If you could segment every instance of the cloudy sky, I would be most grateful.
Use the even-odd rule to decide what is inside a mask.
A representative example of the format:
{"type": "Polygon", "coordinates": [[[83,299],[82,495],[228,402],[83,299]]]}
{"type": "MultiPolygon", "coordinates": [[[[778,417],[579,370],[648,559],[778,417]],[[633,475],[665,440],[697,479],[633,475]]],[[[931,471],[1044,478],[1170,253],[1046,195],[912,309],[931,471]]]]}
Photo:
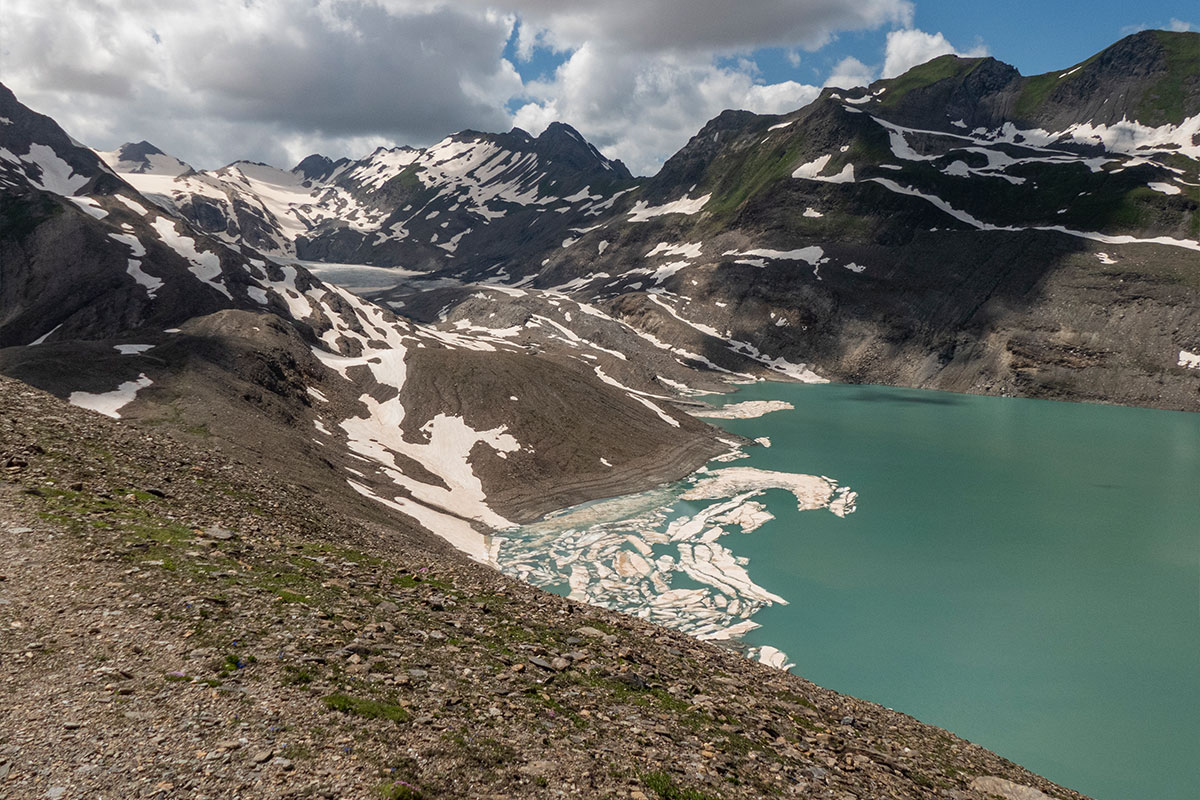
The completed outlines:
{"type": "Polygon", "coordinates": [[[779,114],[809,103],[824,85],[861,86],[946,52],[994,56],[1032,74],[1070,66],[1132,31],[1152,27],[1187,29],[1200,20],[1192,2],[1093,0],[1086,4],[1053,0],[964,3],[959,0],[203,0],[3,0],[4,23],[0,28],[0,78],[30,107],[54,117],[76,138],[102,150],[144,138],[199,168],[212,168],[243,157],[289,167],[310,152],[359,157],[380,144],[426,145],[464,127],[499,132],[515,125],[537,134],[553,119],[569,122],[610,156],[623,159],[635,173],[651,174],[705,122],[727,107],[779,114]]]}

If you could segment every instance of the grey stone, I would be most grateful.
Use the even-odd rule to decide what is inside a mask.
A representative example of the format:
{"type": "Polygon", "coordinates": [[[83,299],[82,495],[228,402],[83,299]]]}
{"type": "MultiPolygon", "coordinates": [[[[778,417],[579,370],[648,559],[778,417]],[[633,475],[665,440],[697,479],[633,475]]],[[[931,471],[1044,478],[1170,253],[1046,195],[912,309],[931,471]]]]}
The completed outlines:
{"type": "Polygon", "coordinates": [[[1049,796],[1035,788],[1027,786],[996,776],[982,776],[974,779],[969,788],[986,794],[999,796],[1008,800],[1051,800],[1049,796]]]}
{"type": "Polygon", "coordinates": [[[203,533],[206,537],[220,541],[227,541],[237,538],[237,535],[232,531],[216,526],[211,526],[204,529],[203,533]]]}

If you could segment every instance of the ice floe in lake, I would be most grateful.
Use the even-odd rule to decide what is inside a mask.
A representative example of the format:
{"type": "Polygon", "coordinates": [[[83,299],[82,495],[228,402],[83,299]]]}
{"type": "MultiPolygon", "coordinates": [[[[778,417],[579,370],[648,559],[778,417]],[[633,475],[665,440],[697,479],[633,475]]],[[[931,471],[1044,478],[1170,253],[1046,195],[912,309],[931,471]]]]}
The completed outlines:
{"type": "MultiPolygon", "coordinates": [[[[539,522],[491,535],[488,559],[506,573],[537,586],[557,587],[574,599],[614,609],[709,640],[736,639],[759,626],[751,617],[764,606],[789,602],[753,580],[750,560],[736,555],[720,541],[731,533],[749,534],[775,518],[759,498],[775,489],[791,492],[800,510],[827,509],[840,517],[855,510],[855,493],[830,478],[741,467],[700,470],[686,481],[669,488],[574,507],[539,522]]],[[[788,668],[787,657],[775,648],[755,649],[749,655],[784,670],[788,668]]]]}
{"type": "Polygon", "coordinates": [[[795,664],[789,662],[787,654],[780,650],[770,645],[750,649],[747,654],[751,658],[769,666],[785,671],[795,666],[795,664]]]}
{"type": "Polygon", "coordinates": [[[782,401],[747,401],[731,404],[718,408],[698,409],[689,411],[693,416],[716,419],[741,419],[756,418],[775,411],[794,409],[793,404],[782,401]]]}

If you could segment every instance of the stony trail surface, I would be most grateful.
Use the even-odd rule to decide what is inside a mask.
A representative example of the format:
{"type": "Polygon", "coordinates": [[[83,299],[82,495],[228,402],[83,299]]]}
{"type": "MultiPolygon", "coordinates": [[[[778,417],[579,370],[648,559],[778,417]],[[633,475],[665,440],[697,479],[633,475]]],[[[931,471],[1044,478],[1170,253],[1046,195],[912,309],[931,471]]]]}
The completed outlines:
{"type": "Polygon", "coordinates": [[[440,543],[294,493],[275,475],[138,427],[75,408],[18,382],[0,377],[0,674],[6,701],[0,708],[0,798],[505,798],[509,797],[736,798],[1081,798],[987,751],[903,714],[826,690],[723,649],[617,614],[550,595],[465,560],[440,543]]]}

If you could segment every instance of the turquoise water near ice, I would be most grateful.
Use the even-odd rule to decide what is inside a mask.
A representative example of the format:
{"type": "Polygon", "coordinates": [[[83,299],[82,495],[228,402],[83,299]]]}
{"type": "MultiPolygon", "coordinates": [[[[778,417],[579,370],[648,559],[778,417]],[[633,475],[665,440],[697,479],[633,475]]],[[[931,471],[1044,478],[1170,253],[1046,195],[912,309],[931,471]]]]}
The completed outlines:
{"type": "MultiPolygon", "coordinates": [[[[799,511],[793,494],[773,488],[758,498],[776,518],[749,533],[723,536],[719,543],[747,561],[745,568],[753,582],[788,601],[757,610],[747,644],[778,646],[796,665],[793,671],[837,691],[866,698],[941,726],[1098,800],[1192,800],[1200,786],[1200,414],[951,394],[881,387],[763,383],[716,401],[783,400],[796,408],[752,419],[716,421],[724,428],[749,438],[770,437],[771,448],[753,447],[734,466],[828,476],[858,493],[857,510],[843,519],[824,511],[799,511]]],[[[693,512],[702,505],[678,501],[670,513],[693,512]]]]}

